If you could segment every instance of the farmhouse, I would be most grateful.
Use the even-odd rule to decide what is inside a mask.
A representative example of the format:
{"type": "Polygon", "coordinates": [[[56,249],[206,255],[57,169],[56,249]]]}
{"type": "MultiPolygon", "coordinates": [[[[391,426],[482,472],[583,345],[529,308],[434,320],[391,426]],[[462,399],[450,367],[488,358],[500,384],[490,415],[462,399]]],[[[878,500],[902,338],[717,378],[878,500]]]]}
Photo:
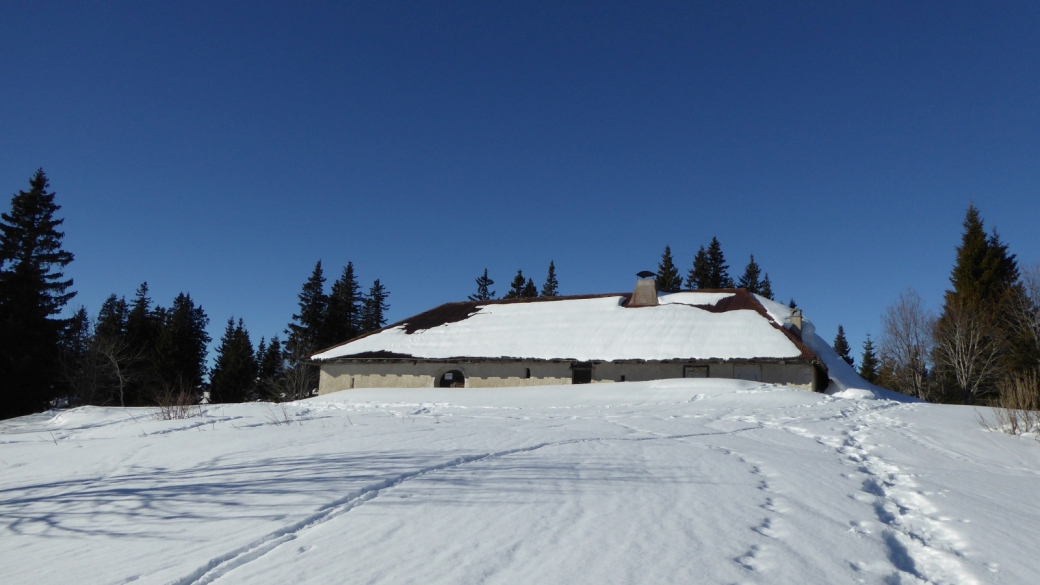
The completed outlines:
{"type": "Polygon", "coordinates": [[[820,392],[827,384],[827,370],[820,358],[801,341],[801,313],[740,289],[704,290],[658,294],[651,279],[638,280],[635,292],[612,294],[448,303],[316,354],[311,361],[320,365],[319,395],[354,388],[393,387],[492,387],[637,381],[689,377],[731,378],[781,384],[820,392]]]}

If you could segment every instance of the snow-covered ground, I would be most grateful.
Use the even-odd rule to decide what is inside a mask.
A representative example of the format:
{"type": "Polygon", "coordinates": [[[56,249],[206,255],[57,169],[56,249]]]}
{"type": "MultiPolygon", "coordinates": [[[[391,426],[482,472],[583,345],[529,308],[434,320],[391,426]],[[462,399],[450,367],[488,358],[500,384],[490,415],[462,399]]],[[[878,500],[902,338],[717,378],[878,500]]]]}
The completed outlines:
{"type": "Polygon", "coordinates": [[[709,379],[511,389],[358,390],[286,405],[249,404],[204,407],[203,417],[174,421],[155,420],[147,409],[84,408],[0,422],[0,583],[154,583],[158,584],[235,583],[1037,583],[1040,572],[1040,442],[982,430],[973,408],[830,396],[740,381],[709,379]]]}

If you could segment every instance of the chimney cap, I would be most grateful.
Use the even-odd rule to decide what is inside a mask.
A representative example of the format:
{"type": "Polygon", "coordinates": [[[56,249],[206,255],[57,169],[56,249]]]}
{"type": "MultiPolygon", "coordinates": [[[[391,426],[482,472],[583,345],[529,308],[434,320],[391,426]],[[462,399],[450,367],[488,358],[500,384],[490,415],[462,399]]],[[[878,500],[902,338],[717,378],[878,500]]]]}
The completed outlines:
{"type": "Polygon", "coordinates": [[[648,278],[655,277],[656,273],[649,271],[644,270],[638,273],[637,272],[637,277],[642,278],[648,278]]]}

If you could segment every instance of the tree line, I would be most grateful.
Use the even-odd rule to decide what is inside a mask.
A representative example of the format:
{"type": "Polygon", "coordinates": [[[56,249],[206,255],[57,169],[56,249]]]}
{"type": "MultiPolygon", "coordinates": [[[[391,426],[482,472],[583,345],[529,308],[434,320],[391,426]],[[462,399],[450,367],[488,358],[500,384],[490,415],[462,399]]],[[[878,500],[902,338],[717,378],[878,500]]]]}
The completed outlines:
{"type": "MultiPolygon", "coordinates": [[[[916,291],[908,289],[882,314],[879,347],[867,335],[858,372],[866,380],[897,391],[933,402],[1001,405],[1040,398],[1040,263],[1020,270],[1017,259],[995,229],[987,233],[979,209],[972,203],[966,212],[961,240],[939,315],[933,314],[916,291]]],[[[833,347],[852,365],[848,345],[841,326],[833,347]]]]}
{"type": "MultiPolygon", "coordinates": [[[[768,273],[764,273],[752,254],[740,278],[736,281],[728,274],[729,267],[717,237],[713,237],[706,249],[702,244],[695,255],[692,266],[688,271],[684,282],[673,259],[670,247],[666,245],[655,278],[658,290],[668,292],[676,292],[684,289],[691,290],[742,288],[774,301],[772,286],[768,273]]],[[[795,306],[792,298],[790,305],[795,306]]]]}
{"type": "MultiPolygon", "coordinates": [[[[554,261],[550,261],[546,279],[540,290],[531,278],[525,278],[522,269],[518,269],[517,273],[510,285],[510,290],[501,298],[506,299],[543,297],[555,297],[560,296],[554,261]]],[[[486,301],[498,299],[497,292],[490,288],[496,283],[488,276],[488,269],[485,268],[482,275],[475,279],[477,287],[476,292],[467,298],[472,301],[486,301]]]]}
{"type": "Polygon", "coordinates": [[[63,271],[75,257],[62,247],[62,220],[56,216],[60,208],[42,168],[30,178],[28,191],[20,190],[12,198],[10,212],[0,214],[0,419],[38,412],[56,404],[141,406],[197,403],[205,392],[211,402],[236,402],[260,398],[290,400],[310,395],[317,388],[317,368],[304,360],[319,350],[385,326],[389,293],[377,278],[366,293],[359,284],[350,261],[328,291],[320,260],[299,293],[299,308],[284,332],[285,338],[262,339],[254,346],[243,319],[229,318],[216,350],[213,368],[207,368],[210,318],[188,293],[179,293],[167,307],[152,301],[147,283],[142,283],[131,300],[112,293],[92,317],[84,306],[65,319],[60,315],[76,294],[63,271]]]}

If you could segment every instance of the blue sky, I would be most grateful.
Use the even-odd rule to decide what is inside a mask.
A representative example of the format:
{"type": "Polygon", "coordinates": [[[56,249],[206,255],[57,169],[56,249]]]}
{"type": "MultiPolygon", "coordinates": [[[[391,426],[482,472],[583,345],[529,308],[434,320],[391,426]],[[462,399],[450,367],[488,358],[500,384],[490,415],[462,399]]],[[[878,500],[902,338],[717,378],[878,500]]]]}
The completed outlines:
{"type": "Polygon", "coordinates": [[[256,2],[98,3],[5,2],[0,9],[0,193],[21,190],[36,167],[44,167],[61,204],[77,299],[93,313],[109,293],[130,296],[143,280],[163,305],[184,290],[205,308],[216,340],[229,316],[243,317],[254,340],[280,333],[294,312],[302,283],[320,258],[331,281],[352,260],[365,286],[377,277],[390,289],[391,321],[467,296],[485,266],[502,294],[518,267],[540,284],[552,259],[565,295],[631,290],[638,270],[654,269],[667,243],[685,274],[698,247],[718,236],[736,277],[753,253],[783,300],[794,297],[826,339],[843,323],[856,349],[900,291],[912,286],[936,309],[946,288],[966,206],[973,200],[1024,264],[1040,260],[1040,4],[944,2],[694,3],[268,3],[256,2]]]}

